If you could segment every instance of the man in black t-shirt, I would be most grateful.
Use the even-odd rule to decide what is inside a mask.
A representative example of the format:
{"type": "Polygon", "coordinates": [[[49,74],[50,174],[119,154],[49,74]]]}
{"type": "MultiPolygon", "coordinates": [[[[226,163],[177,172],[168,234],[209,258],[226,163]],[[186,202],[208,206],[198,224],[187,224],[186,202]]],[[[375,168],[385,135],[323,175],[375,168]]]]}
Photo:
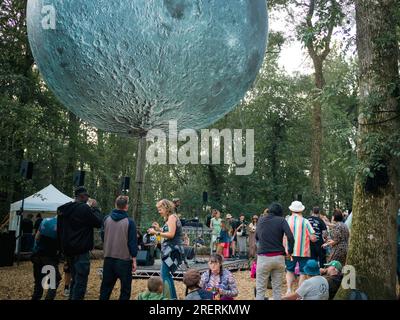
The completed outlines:
{"type": "Polygon", "coordinates": [[[322,246],[324,243],[324,236],[326,235],[327,229],[326,225],[320,217],[320,210],[318,206],[313,208],[312,216],[307,218],[314,230],[317,241],[310,243],[311,253],[311,258],[319,262],[320,267],[324,266],[326,262],[326,250],[322,246]]]}

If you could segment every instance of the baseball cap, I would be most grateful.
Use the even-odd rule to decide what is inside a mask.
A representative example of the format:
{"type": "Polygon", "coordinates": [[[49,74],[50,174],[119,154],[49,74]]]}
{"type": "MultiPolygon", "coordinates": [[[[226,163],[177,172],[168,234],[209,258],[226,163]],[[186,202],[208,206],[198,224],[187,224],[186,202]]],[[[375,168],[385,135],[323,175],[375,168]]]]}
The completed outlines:
{"type": "Polygon", "coordinates": [[[74,193],[76,197],[77,196],[82,195],[88,195],[86,196],[90,197],[86,188],[82,186],[76,188],[74,193]]]}
{"type": "Polygon", "coordinates": [[[338,261],[334,260],[324,265],[324,266],[328,267],[331,266],[335,267],[340,273],[342,270],[342,264],[338,261]]]}

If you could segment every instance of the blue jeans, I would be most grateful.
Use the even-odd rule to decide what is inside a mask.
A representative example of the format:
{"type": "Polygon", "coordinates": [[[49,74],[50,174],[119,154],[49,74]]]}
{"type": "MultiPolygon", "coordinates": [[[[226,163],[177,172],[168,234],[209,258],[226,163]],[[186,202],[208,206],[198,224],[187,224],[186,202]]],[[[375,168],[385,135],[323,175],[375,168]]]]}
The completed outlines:
{"type": "Polygon", "coordinates": [[[176,290],[174,284],[173,278],[169,268],[164,261],[163,263],[162,261],[161,271],[161,275],[163,282],[163,294],[165,298],[172,300],[176,300],[177,298],[176,290]]]}
{"type": "Polygon", "coordinates": [[[83,300],[85,296],[87,287],[89,272],[90,274],[90,259],[89,252],[83,254],[74,256],[68,258],[69,265],[71,269],[71,276],[70,295],[69,300],[83,300]]]}
{"type": "Polygon", "coordinates": [[[131,296],[132,272],[132,260],[123,260],[108,257],[104,259],[103,274],[100,292],[100,300],[109,300],[111,294],[115,285],[116,281],[119,279],[121,283],[120,295],[119,300],[129,300],[131,296]]]}

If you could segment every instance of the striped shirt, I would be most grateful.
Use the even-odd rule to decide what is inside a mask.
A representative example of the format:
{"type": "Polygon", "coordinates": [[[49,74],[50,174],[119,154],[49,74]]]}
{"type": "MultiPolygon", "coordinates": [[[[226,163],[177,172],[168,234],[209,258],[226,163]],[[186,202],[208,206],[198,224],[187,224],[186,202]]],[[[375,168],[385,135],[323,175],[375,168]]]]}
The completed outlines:
{"type": "Polygon", "coordinates": [[[294,243],[293,256],[302,257],[311,257],[310,244],[310,236],[314,234],[315,232],[311,225],[307,219],[297,214],[293,214],[286,219],[293,234],[295,242],[294,243]]]}

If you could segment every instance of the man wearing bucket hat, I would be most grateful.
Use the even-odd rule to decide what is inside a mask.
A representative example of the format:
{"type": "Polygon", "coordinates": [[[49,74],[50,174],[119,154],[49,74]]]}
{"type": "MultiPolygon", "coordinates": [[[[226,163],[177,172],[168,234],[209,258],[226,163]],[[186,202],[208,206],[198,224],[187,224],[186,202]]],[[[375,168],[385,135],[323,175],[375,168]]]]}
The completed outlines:
{"type": "Polygon", "coordinates": [[[326,264],[325,263],[325,268],[320,269],[321,276],[322,274],[328,282],[329,286],[329,299],[332,300],[336,294],[341,285],[341,284],[343,277],[342,270],[342,266],[340,262],[335,260],[334,260],[326,264]]]}
{"type": "Polygon", "coordinates": [[[283,300],[329,300],[329,285],[327,279],[326,279],[320,275],[320,270],[318,262],[315,260],[311,259],[307,261],[307,262],[304,268],[304,274],[306,275],[306,279],[300,286],[295,293],[285,296],[283,300]]]}
{"type": "Polygon", "coordinates": [[[286,260],[286,266],[287,294],[291,294],[293,292],[292,287],[295,277],[294,273],[297,263],[299,264],[300,276],[299,284],[300,286],[305,279],[304,268],[311,256],[310,241],[315,242],[316,240],[315,232],[308,220],[303,217],[301,213],[305,210],[305,206],[299,201],[293,201],[289,208],[291,212],[291,216],[287,217],[287,221],[295,239],[292,260],[286,260]]]}

